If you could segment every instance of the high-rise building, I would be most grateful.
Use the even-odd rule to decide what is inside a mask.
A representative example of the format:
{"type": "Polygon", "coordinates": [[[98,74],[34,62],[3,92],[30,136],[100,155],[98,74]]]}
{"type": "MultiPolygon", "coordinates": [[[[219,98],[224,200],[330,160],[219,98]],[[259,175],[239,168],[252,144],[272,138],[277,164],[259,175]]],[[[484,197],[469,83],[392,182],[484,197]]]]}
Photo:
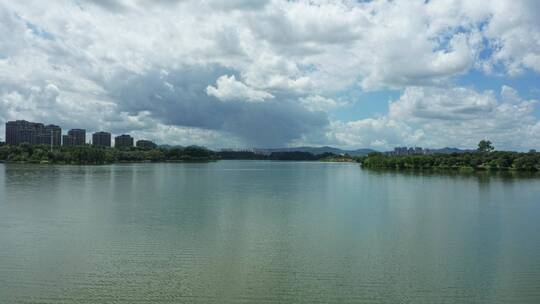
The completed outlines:
{"type": "Polygon", "coordinates": [[[40,123],[29,122],[24,120],[18,120],[16,121],[10,121],[6,123],[6,143],[12,145],[17,145],[22,143],[51,145],[58,146],[60,145],[61,131],[61,127],[54,125],[50,125],[44,126],[44,124],[40,123]]]}
{"type": "Polygon", "coordinates": [[[73,136],[69,135],[63,135],[62,138],[62,145],[65,146],[75,146],[75,138],[73,136]]]}
{"type": "Polygon", "coordinates": [[[6,144],[14,145],[16,141],[16,134],[17,134],[15,122],[11,121],[10,121],[5,124],[5,140],[6,144]]]}
{"type": "Polygon", "coordinates": [[[92,144],[95,146],[111,147],[111,133],[105,132],[97,132],[92,134],[92,144]]]}
{"type": "Polygon", "coordinates": [[[6,143],[10,145],[17,145],[25,142],[31,144],[35,144],[37,140],[37,135],[42,124],[39,124],[22,120],[15,121],[10,121],[6,123],[6,143]]]}
{"type": "Polygon", "coordinates": [[[84,129],[72,129],[68,131],[67,135],[63,135],[62,138],[63,146],[78,146],[85,145],[86,141],[86,130],[84,129]]]}
{"type": "Polygon", "coordinates": [[[408,148],[406,147],[396,147],[395,149],[394,147],[394,151],[393,154],[396,155],[407,155],[408,153],[408,148]]]}
{"type": "Polygon", "coordinates": [[[86,130],[84,129],[72,129],[68,131],[68,136],[74,137],[73,138],[74,145],[85,145],[86,143],[86,130]]]}
{"type": "Polygon", "coordinates": [[[61,141],[62,131],[60,127],[56,125],[46,125],[43,133],[40,137],[40,144],[50,145],[55,146],[59,146],[61,145],[61,141]]]}
{"type": "Polygon", "coordinates": [[[157,148],[157,145],[153,142],[149,140],[138,140],[136,143],[136,147],[142,148],[145,149],[153,149],[157,148]]]}
{"type": "Polygon", "coordinates": [[[134,139],[130,135],[126,135],[125,134],[115,137],[115,147],[118,148],[126,148],[133,147],[134,143],[134,139]]]}

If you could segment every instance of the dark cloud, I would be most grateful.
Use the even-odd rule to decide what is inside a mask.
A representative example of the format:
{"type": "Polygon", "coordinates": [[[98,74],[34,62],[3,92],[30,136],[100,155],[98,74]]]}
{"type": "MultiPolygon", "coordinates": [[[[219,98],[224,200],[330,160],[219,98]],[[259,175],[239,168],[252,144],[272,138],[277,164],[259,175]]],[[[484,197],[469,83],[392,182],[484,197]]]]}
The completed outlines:
{"type": "Polygon", "coordinates": [[[307,133],[317,131],[327,126],[328,122],[327,114],[320,112],[312,112],[299,105],[295,101],[284,96],[279,96],[273,100],[260,103],[255,103],[242,101],[230,102],[224,102],[206,93],[207,86],[215,82],[220,76],[234,74],[231,70],[215,65],[188,66],[167,71],[163,69],[155,69],[142,75],[126,72],[118,74],[113,81],[108,84],[108,90],[118,106],[118,110],[133,113],[144,111],[150,112],[152,117],[168,125],[192,127],[225,132],[235,135],[244,140],[247,144],[259,146],[283,146],[307,133]]]}
{"type": "Polygon", "coordinates": [[[271,1],[267,0],[206,0],[207,4],[212,7],[217,9],[228,10],[258,10],[263,8],[271,1]]]}
{"type": "MultiPolygon", "coordinates": [[[[208,8],[218,10],[258,10],[263,8],[271,1],[267,0],[199,0],[195,1],[190,1],[202,5],[206,5],[208,8]]],[[[124,1],[118,0],[80,0],[80,3],[88,3],[97,5],[105,9],[116,12],[121,12],[125,10],[129,7],[124,1]]],[[[172,6],[184,2],[189,2],[189,0],[137,0],[131,3],[142,7],[149,6],[172,6]]]]}
{"type": "Polygon", "coordinates": [[[84,0],[81,2],[87,3],[94,4],[111,11],[120,12],[126,9],[126,6],[121,2],[123,1],[115,0],[84,0]]]}
{"type": "MultiPolygon", "coordinates": [[[[45,1],[0,1],[0,131],[6,119],[26,119],[57,123],[66,128],[75,127],[96,128],[118,132],[141,133],[148,138],[158,137],[163,142],[245,144],[264,146],[313,143],[358,146],[389,147],[395,144],[450,144],[472,132],[487,137],[513,144],[515,138],[539,146],[540,123],[536,104],[510,96],[511,102],[498,103],[495,98],[466,90],[463,95],[452,88],[458,78],[474,69],[496,74],[524,75],[525,83],[534,83],[540,71],[539,48],[539,0],[520,1],[502,0],[487,4],[483,1],[377,1],[325,0],[299,1],[277,0],[99,0],[45,1]],[[400,102],[393,102],[388,114],[383,113],[355,121],[355,114],[365,117],[361,103],[350,113],[331,110],[340,103],[339,96],[356,96],[359,90],[386,90],[405,90],[400,102]],[[411,86],[424,87],[422,92],[411,90],[411,86]],[[442,92],[430,91],[430,87],[443,88],[442,92]]],[[[475,74],[463,78],[463,85],[474,87],[477,81],[475,74]]],[[[356,98],[344,98],[352,104],[356,98]]]]}

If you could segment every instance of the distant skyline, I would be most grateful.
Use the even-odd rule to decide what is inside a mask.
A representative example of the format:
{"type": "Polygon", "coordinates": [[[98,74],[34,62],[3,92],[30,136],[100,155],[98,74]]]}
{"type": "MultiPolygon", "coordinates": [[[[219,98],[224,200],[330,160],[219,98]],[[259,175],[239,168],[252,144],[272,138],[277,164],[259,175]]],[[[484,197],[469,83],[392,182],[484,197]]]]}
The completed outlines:
{"type": "MultiPolygon", "coordinates": [[[[4,132],[5,138],[5,142],[8,144],[17,145],[25,142],[32,144],[47,144],[51,141],[50,137],[52,133],[47,128],[53,127],[57,130],[60,140],[55,144],[56,146],[65,145],[66,139],[71,140],[75,140],[67,137],[78,138],[75,142],[71,142],[67,145],[75,145],[94,144],[94,136],[101,142],[97,145],[104,145],[103,142],[108,142],[107,146],[115,145],[117,137],[132,137],[128,134],[112,134],[104,130],[89,132],[86,129],[74,128],[67,130],[56,124],[47,122],[43,122],[29,121],[25,119],[9,120],[4,126],[4,130],[8,130],[8,124],[12,123],[11,140],[9,140],[8,135],[9,131],[4,132]],[[30,127],[33,131],[32,135],[21,133],[21,129],[27,131],[30,127]],[[34,138],[33,140],[29,140],[29,136],[34,138]],[[86,135],[92,135],[89,137],[86,135]],[[36,138],[41,137],[41,139],[36,138]],[[44,139],[43,137],[48,137],[44,139]]],[[[150,139],[139,139],[140,141],[152,143],[154,142],[150,139]]]]}
{"type": "Polygon", "coordinates": [[[447,147],[472,148],[482,139],[490,139],[497,149],[523,151],[540,148],[540,1],[403,0],[387,1],[322,0],[300,1],[272,0],[102,0],[16,1],[0,0],[0,140],[4,140],[5,122],[19,119],[58,124],[64,129],[85,128],[89,133],[104,130],[173,145],[203,145],[214,149],[236,147],[332,146],[347,149],[367,148],[390,150],[397,146],[447,147]]]}

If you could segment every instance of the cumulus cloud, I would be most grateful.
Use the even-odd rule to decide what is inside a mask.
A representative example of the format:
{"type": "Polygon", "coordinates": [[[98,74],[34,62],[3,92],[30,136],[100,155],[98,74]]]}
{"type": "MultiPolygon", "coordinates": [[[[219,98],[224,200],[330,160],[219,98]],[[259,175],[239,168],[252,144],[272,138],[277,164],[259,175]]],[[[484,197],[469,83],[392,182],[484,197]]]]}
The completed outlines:
{"type": "Polygon", "coordinates": [[[492,17],[486,27],[485,34],[488,39],[494,51],[493,55],[487,59],[485,67],[488,71],[492,71],[497,64],[502,64],[505,69],[512,75],[517,75],[522,73],[528,68],[540,73],[540,2],[533,0],[525,0],[523,1],[498,1],[489,6],[490,12],[492,17]]]}
{"type": "Polygon", "coordinates": [[[347,122],[334,122],[326,135],[336,143],[348,146],[360,145],[388,149],[402,144],[432,147],[454,146],[463,148],[474,147],[479,140],[487,138],[493,141],[498,148],[503,149],[517,148],[522,150],[540,146],[538,120],[533,113],[538,100],[526,100],[520,97],[515,90],[507,86],[503,86],[499,95],[492,91],[477,92],[473,89],[461,87],[439,88],[407,87],[399,99],[389,103],[389,113],[380,117],[347,122]]]}
{"type": "MultiPolygon", "coordinates": [[[[194,141],[211,143],[217,137],[230,139],[231,143],[247,145],[284,145],[319,136],[317,143],[325,140],[351,146],[369,145],[379,147],[408,142],[440,143],[431,139],[437,126],[445,127],[437,134],[452,143],[464,128],[462,124],[477,121],[479,115],[498,117],[492,120],[482,117],[482,121],[521,135],[534,135],[538,128],[531,111],[534,103],[525,102],[513,88],[503,88],[501,92],[476,92],[469,88],[449,88],[448,83],[474,69],[510,76],[529,71],[540,72],[540,9],[537,1],[436,1],[264,0],[258,1],[236,0],[104,0],[14,1],[0,0],[0,123],[17,118],[57,122],[64,126],[138,133],[149,137],[147,130],[169,134],[163,141],[187,142],[186,136],[193,136],[194,141]],[[388,114],[354,122],[331,121],[332,110],[351,103],[334,97],[347,90],[366,91],[390,89],[403,91],[401,98],[390,105],[388,114]],[[526,120],[527,128],[517,128],[518,121],[502,114],[503,110],[526,120]],[[344,134],[346,130],[363,130],[360,135],[344,134]],[[383,126],[391,126],[399,131],[380,131],[383,126]],[[370,137],[367,132],[380,135],[370,137]]],[[[476,126],[484,132],[490,130],[476,126]]]]}
{"type": "Polygon", "coordinates": [[[328,110],[344,106],[348,103],[341,101],[337,101],[331,98],[327,98],[319,95],[308,95],[310,96],[300,98],[299,102],[307,108],[313,111],[328,111],[328,110]]]}
{"type": "Polygon", "coordinates": [[[212,95],[207,93],[209,79],[215,79],[230,72],[218,65],[208,66],[197,66],[179,67],[175,69],[149,71],[142,75],[130,72],[120,74],[111,80],[107,89],[118,100],[124,101],[117,104],[118,110],[130,113],[138,113],[142,111],[148,111],[152,117],[166,124],[222,132],[228,135],[232,134],[243,141],[245,145],[254,146],[279,146],[296,138],[307,132],[326,127],[328,120],[325,113],[317,112],[312,112],[298,104],[295,99],[289,99],[285,96],[279,97],[261,102],[224,102],[212,95]]]}
{"type": "Polygon", "coordinates": [[[216,86],[208,86],[206,90],[207,94],[215,97],[223,101],[239,100],[243,100],[253,102],[261,102],[267,99],[272,99],[275,97],[273,95],[264,91],[254,89],[237,80],[234,75],[230,76],[224,75],[217,79],[216,86]]]}

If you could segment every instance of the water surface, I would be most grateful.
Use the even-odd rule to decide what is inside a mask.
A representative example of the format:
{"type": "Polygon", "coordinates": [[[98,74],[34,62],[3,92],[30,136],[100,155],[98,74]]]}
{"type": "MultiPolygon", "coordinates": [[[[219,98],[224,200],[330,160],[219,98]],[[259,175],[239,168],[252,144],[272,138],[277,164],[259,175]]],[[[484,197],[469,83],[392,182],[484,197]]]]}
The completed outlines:
{"type": "Polygon", "coordinates": [[[70,166],[0,165],[0,303],[540,303],[540,179],[482,175],[407,174],[364,171],[356,164],[296,162],[222,161],[202,164],[135,164],[100,166],[70,166]]]}

